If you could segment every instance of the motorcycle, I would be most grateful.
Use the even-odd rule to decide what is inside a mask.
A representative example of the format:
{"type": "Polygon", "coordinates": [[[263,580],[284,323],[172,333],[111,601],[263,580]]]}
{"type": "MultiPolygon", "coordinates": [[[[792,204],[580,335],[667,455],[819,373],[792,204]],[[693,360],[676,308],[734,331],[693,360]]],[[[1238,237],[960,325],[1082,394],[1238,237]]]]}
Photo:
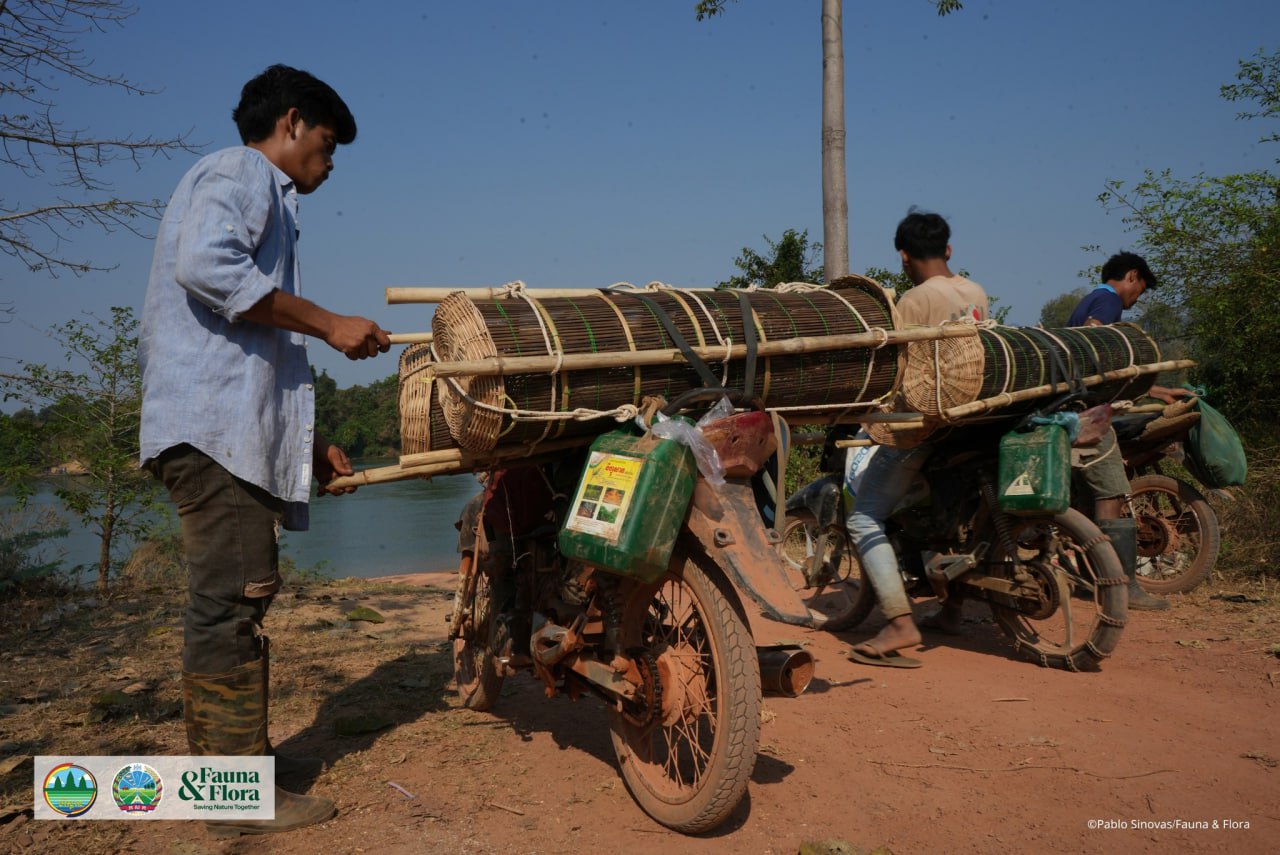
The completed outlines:
{"type": "MultiPolygon", "coordinates": [[[[1138,558],[1137,581],[1148,592],[1157,595],[1189,592],[1207,579],[1216,563],[1221,541],[1219,522],[1215,511],[1199,488],[1186,480],[1164,474],[1161,465],[1165,460],[1180,464],[1184,458],[1183,442],[1192,426],[1198,422],[1199,415],[1184,404],[1174,404],[1161,413],[1125,415],[1113,420],[1132,492],[1125,512],[1137,521],[1138,558]]],[[[1218,494],[1230,497],[1224,490],[1218,494]]]]}
{"type": "MultiPolygon", "coordinates": [[[[886,523],[886,533],[894,547],[909,595],[985,601],[998,625],[1021,654],[1042,665],[1078,670],[1094,667],[1117,647],[1127,616],[1127,594],[1122,566],[1108,539],[1078,510],[1018,516],[1001,509],[997,500],[998,431],[981,428],[955,428],[939,442],[922,471],[920,481],[886,523]]],[[[858,554],[845,526],[850,501],[841,473],[822,477],[790,496],[786,504],[788,518],[778,547],[796,589],[812,609],[812,625],[832,630],[852,628],[866,618],[875,602],[874,592],[861,574],[858,554]]]]}
{"type": "Polygon", "coordinates": [[[549,523],[513,537],[508,559],[491,552],[460,575],[449,631],[454,647],[456,684],[463,704],[474,711],[494,708],[506,677],[528,669],[542,682],[547,696],[592,694],[606,703],[613,746],[622,777],[638,805],[659,823],[683,833],[702,833],[723,823],[744,796],[757,757],[762,691],[794,696],[804,691],[813,675],[813,658],[800,647],[756,644],[769,620],[801,624],[809,615],[791,589],[754,504],[750,480],[777,445],[768,415],[752,410],[705,424],[701,432],[723,463],[724,483],[717,486],[697,471],[686,516],[679,518],[674,548],[654,576],[639,576],[567,556],[564,530],[574,514],[612,521],[596,509],[608,502],[608,487],[593,493],[583,474],[591,459],[584,454],[562,458],[541,468],[559,496],[549,523]],[[580,493],[564,489],[576,479],[580,493]]]}

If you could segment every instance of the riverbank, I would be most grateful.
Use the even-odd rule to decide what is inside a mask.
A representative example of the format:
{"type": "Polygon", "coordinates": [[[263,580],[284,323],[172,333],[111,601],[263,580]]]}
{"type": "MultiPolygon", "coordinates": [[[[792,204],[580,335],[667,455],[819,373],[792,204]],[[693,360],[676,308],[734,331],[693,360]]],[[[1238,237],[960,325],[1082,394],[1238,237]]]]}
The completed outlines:
{"type": "MultiPolygon", "coordinates": [[[[308,575],[349,576],[365,579],[407,572],[432,572],[456,567],[458,559],[456,521],[464,505],[479,488],[473,476],[449,476],[426,481],[419,480],[369,486],[342,497],[327,496],[311,500],[311,527],[307,532],[283,532],[281,556],[308,575]]],[[[100,545],[96,532],[78,525],[54,494],[57,480],[42,481],[28,506],[53,512],[69,529],[67,536],[47,541],[41,548],[46,560],[60,559],[63,569],[74,573],[77,567],[92,568],[86,573],[90,585],[94,580],[100,545]]],[[[176,514],[167,500],[154,521],[161,530],[177,530],[176,514]]],[[[134,544],[121,541],[116,545],[115,560],[123,562],[134,544]]],[[[0,491],[0,512],[14,506],[15,498],[0,491]]],[[[362,468],[382,462],[361,460],[362,468]]]]}

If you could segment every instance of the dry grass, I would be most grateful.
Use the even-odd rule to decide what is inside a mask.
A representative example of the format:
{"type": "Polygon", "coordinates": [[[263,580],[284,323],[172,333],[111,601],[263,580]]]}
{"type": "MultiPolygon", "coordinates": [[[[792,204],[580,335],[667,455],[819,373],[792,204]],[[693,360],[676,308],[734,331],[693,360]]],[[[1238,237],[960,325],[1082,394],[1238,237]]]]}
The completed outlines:
{"type": "MultiPolygon", "coordinates": [[[[73,597],[28,596],[6,602],[6,621],[0,624],[0,837],[0,852],[110,852],[134,850],[140,833],[132,823],[28,823],[32,810],[31,756],[186,754],[181,702],[182,589],[159,583],[152,571],[136,571],[117,583],[115,596],[104,601],[85,592],[73,597]],[[152,583],[131,588],[125,578],[152,583]]],[[[407,726],[417,733],[440,731],[433,738],[447,738],[444,720],[423,713],[446,709],[452,663],[448,645],[442,642],[447,594],[435,589],[348,580],[289,586],[278,595],[267,621],[273,637],[271,717],[276,740],[304,741],[306,751],[339,758],[338,767],[364,762],[361,752],[389,727],[407,726]],[[379,729],[339,736],[334,723],[358,718],[372,710],[377,711],[379,729]],[[383,625],[344,619],[357,605],[373,608],[388,617],[383,625]]],[[[479,752],[486,735],[478,732],[471,752],[479,752]]]]}
{"type": "Polygon", "coordinates": [[[1219,558],[1219,571],[1227,578],[1238,578],[1274,588],[1280,579],[1280,508],[1280,446],[1272,444],[1248,449],[1249,473],[1246,485],[1229,490],[1234,499],[1210,498],[1218,515],[1223,534],[1222,551],[1219,558]]]}

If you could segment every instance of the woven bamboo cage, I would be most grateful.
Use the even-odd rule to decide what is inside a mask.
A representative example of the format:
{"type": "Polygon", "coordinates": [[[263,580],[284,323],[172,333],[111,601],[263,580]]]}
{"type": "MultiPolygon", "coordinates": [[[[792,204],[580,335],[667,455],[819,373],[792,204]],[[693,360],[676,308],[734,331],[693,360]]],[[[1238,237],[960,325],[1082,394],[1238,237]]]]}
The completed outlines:
{"type": "Polygon", "coordinates": [[[426,370],[433,362],[430,344],[413,344],[404,350],[399,360],[398,404],[401,435],[401,453],[406,455],[457,447],[444,418],[435,387],[439,382],[426,370]]]}
{"type": "MultiPolygon", "coordinates": [[[[910,345],[902,387],[907,406],[925,415],[939,415],[951,408],[1000,395],[1161,361],[1159,348],[1154,341],[1136,325],[1121,323],[1105,326],[1053,329],[996,326],[980,328],[978,337],[915,342],[910,345]]],[[[1154,383],[1155,374],[1145,374],[1088,387],[1082,399],[1091,405],[1144,395],[1154,383]]],[[[1040,399],[1011,404],[1006,411],[1011,415],[1043,405],[1040,399]]]]}
{"type": "Polygon", "coordinates": [[[853,334],[895,329],[894,307],[882,288],[872,281],[859,278],[840,288],[807,288],[750,291],[657,289],[584,291],[581,297],[537,298],[530,290],[499,298],[472,298],[458,292],[439,302],[433,320],[433,347],[440,363],[501,357],[594,354],[617,356],[606,367],[436,379],[439,405],[452,436],[460,447],[474,451],[601,432],[622,407],[637,407],[650,395],[672,400],[686,391],[712,386],[744,391],[771,409],[871,405],[896,393],[905,361],[905,346],[898,344],[750,358],[729,356],[728,346],[813,336],[853,334]],[[627,364],[627,353],[690,347],[725,348],[725,359],[708,359],[701,372],[693,359],[641,365],[627,364]]]}

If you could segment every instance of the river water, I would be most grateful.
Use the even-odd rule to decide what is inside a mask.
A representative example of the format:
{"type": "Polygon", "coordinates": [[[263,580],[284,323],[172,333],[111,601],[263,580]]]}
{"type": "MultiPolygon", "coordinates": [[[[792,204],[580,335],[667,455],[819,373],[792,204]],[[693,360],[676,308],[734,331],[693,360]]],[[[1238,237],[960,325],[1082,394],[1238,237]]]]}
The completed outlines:
{"type": "MultiPolygon", "coordinates": [[[[365,486],[352,494],[311,499],[311,528],[304,532],[285,532],[280,552],[302,568],[319,568],[328,576],[369,578],[397,574],[447,570],[457,566],[455,521],[467,500],[480,488],[473,474],[434,478],[430,481],[415,480],[365,486]]],[[[65,569],[87,564],[96,567],[98,544],[95,534],[76,525],[61,508],[51,486],[43,483],[30,505],[56,509],[71,530],[67,537],[49,542],[43,551],[46,558],[61,557],[65,569]]],[[[388,465],[388,460],[357,461],[357,469],[388,465]]],[[[14,505],[13,497],[0,492],[0,512],[14,505]]],[[[172,520],[177,514],[169,507],[172,520]]]]}

